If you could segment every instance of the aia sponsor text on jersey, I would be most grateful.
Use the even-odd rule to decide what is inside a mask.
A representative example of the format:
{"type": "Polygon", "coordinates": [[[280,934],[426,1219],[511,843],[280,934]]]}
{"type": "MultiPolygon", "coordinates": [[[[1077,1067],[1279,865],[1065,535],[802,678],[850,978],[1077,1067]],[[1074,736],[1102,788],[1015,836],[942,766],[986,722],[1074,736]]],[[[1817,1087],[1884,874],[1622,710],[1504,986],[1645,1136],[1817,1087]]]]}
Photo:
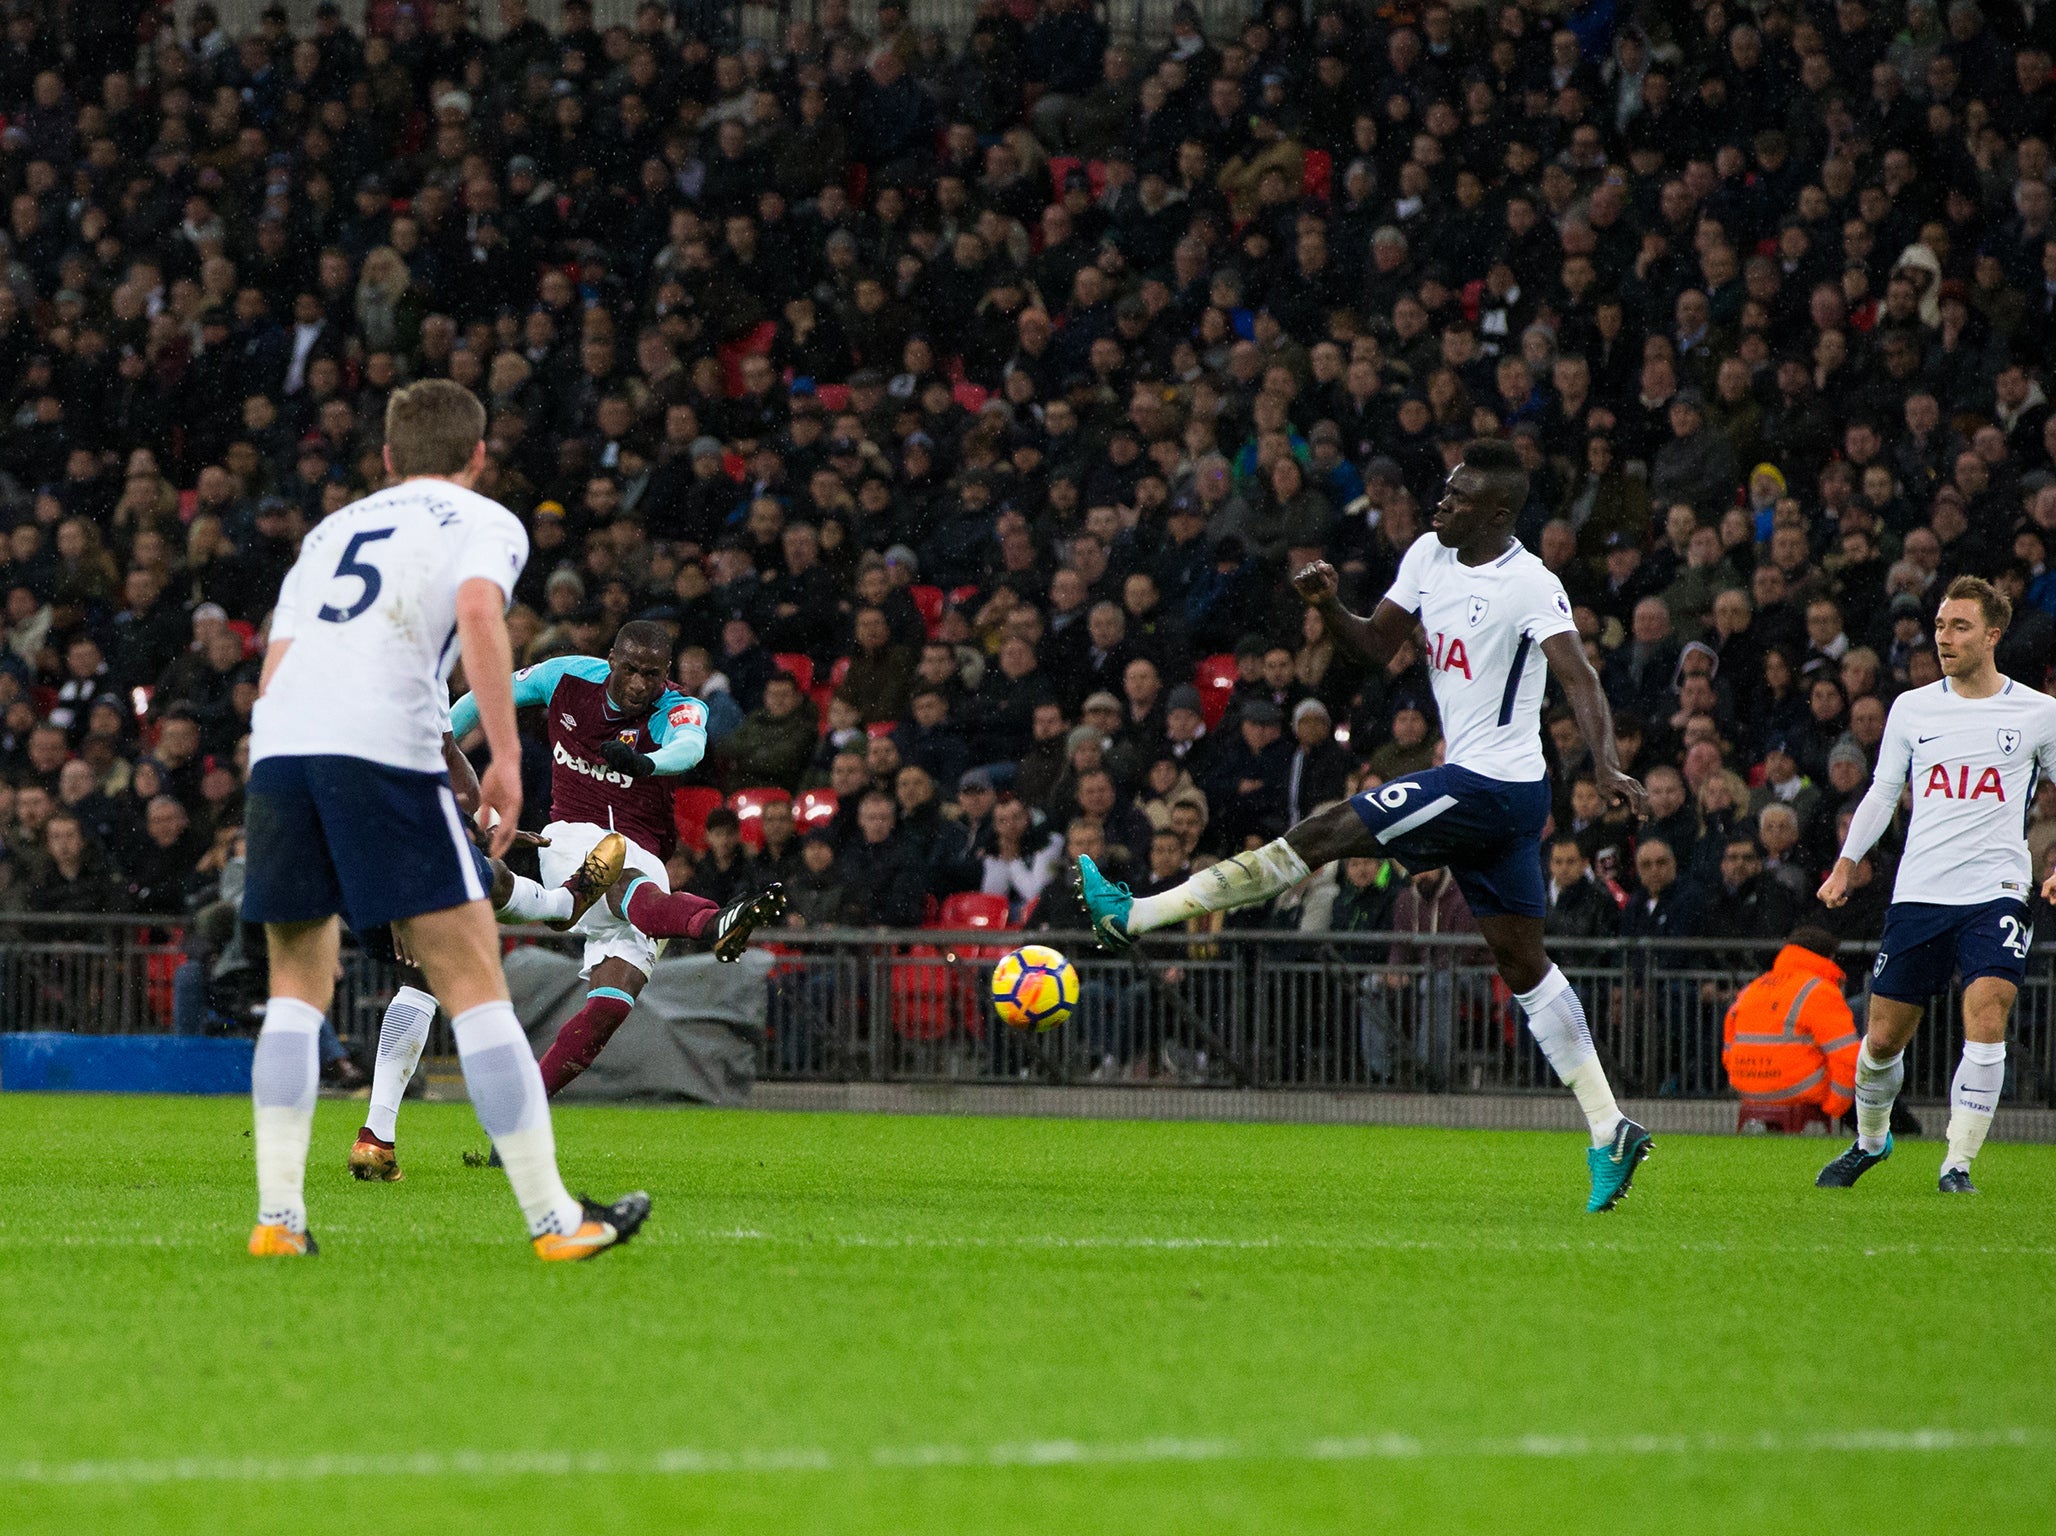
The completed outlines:
{"type": "Polygon", "coordinates": [[[1953,800],[1973,800],[1990,795],[2003,803],[2006,797],[2000,773],[1996,766],[1984,766],[1973,784],[1970,765],[1957,765],[1954,770],[1945,764],[1934,764],[1928,771],[1921,793],[1922,799],[1933,796],[1953,800]]]}
{"type": "Polygon", "coordinates": [[[1461,673],[1467,681],[1474,679],[1463,639],[1459,636],[1446,636],[1438,630],[1431,636],[1429,657],[1431,668],[1461,673]]]}

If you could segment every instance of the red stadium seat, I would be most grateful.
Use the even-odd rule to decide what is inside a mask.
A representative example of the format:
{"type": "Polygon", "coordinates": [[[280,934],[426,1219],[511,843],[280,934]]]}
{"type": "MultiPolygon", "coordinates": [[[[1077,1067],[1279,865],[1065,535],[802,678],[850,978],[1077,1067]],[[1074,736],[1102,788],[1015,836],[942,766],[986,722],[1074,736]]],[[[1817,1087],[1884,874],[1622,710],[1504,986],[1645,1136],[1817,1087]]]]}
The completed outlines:
{"type": "Polygon", "coordinates": [[[761,849],[764,843],[762,817],[766,806],[775,803],[790,803],[791,797],[787,791],[776,787],[741,788],[730,796],[728,804],[738,817],[741,841],[753,851],[761,849]]]}
{"type": "Polygon", "coordinates": [[[829,728],[828,714],[834,691],[830,685],[818,684],[808,690],[808,696],[817,710],[817,726],[820,734],[825,735],[829,728]]]}
{"type": "Polygon", "coordinates": [[[845,679],[850,669],[851,657],[843,656],[837,659],[833,665],[829,675],[828,684],[830,688],[839,687],[845,679]]]}
{"type": "Polygon", "coordinates": [[[720,790],[702,786],[687,786],[677,790],[674,796],[674,822],[681,842],[696,853],[705,852],[707,845],[705,829],[708,815],[724,803],[720,790]]]}
{"type": "Polygon", "coordinates": [[[1225,714],[1239,675],[1234,655],[1226,653],[1205,657],[1196,665],[1194,681],[1200,693],[1203,717],[1209,730],[1216,728],[1225,714]]]}
{"type": "Polygon", "coordinates": [[[945,898],[933,927],[944,930],[985,929],[1004,929],[1008,927],[1009,903],[1005,895],[980,892],[956,892],[945,898]]]}
{"type": "Polygon", "coordinates": [[[896,722],[890,721],[877,721],[868,723],[866,728],[867,734],[870,738],[890,737],[896,729],[896,722]]]}
{"type": "Polygon", "coordinates": [[[1053,201],[1061,201],[1068,176],[1070,172],[1083,168],[1084,163],[1078,156],[1064,155],[1050,156],[1048,170],[1051,181],[1053,201]]]}
{"type": "Polygon", "coordinates": [[[814,665],[811,657],[802,653],[774,653],[773,660],[777,667],[791,674],[803,693],[812,690],[814,677],[814,665]]]}
{"type": "Polygon", "coordinates": [[[840,799],[834,790],[827,788],[817,788],[802,791],[796,806],[796,820],[801,833],[827,826],[836,815],[840,799]]]}
{"type": "Polygon", "coordinates": [[[910,594],[925,623],[931,639],[939,628],[945,604],[945,596],[941,588],[932,585],[916,584],[909,588],[910,594]]]}
{"type": "Polygon", "coordinates": [[[948,594],[949,604],[955,606],[962,606],[978,596],[981,589],[975,585],[963,585],[950,590],[948,594]]]}
{"type": "Polygon", "coordinates": [[[910,946],[904,958],[892,964],[891,999],[892,1028],[902,1039],[930,1042],[948,1035],[962,1018],[964,1000],[958,982],[958,967],[943,962],[939,951],[930,945],[910,946]]]}
{"type": "Polygon", "coordinates": [[[816,395],[824,411],[832,414],[841,412],[847,409],[850,393],[849,386],[845,384],[817,384],[816,395]]]}
{"type": "Polygon", "coordinates": [[[989,396],[988,390],[977,384],[966,381],[954,384],[952,389],[954,402],[964,410],[974,415],[981,411],[989,396]]]}

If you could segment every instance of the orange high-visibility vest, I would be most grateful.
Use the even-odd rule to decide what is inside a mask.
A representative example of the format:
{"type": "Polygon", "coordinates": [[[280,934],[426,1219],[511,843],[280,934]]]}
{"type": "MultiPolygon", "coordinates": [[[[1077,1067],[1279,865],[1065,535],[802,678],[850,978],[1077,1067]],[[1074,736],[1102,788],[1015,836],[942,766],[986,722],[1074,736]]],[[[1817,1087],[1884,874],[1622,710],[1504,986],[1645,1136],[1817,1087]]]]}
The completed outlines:
{"type": "Polygon", "coordinates": [[[1831,961],[1795,944],[1782,947],[1769,971],[1749,983],[1731,1005],[1725,1018],[1723,1059],[1731,1084],[1744,1100],[1761,1103],[1818,1103],[1831,1118],[1841,1116],[1852,1104],[1859,1039],[1850,1009],[1841,992],[1844,972],[1831,961]]]}

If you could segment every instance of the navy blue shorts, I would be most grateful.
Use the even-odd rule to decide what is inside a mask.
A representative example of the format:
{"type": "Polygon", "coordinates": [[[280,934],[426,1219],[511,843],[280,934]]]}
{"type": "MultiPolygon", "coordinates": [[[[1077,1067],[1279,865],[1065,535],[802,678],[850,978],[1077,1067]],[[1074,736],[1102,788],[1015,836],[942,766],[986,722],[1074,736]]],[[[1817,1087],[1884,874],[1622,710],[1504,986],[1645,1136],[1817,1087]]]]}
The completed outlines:
{"type": "Polygon", "coordinates": [[[263,923],[308,922],[339,914],[360,935],[383,924],[484,899],[491,885],[490,871],[468,838],[446,774],[409,771],[337,754],[266,758],[253,767],[246,797],[247,871],[243,902],[244,920],[263,923]]]}
{"type": "Polygon", "coordinates": [[[1873,995],[1921,1006],[1948,989],[1952,975],[1959,973],[1964,986],[1984,976],[1996,976],[2020,986],[2034,935],[2025,903],[2015,898],[2003,898],[1979,905],[1963,906],[1920,903],[1892,903],[1888,908],[1870,985],[1873,995]]]}
{"type": "Polygon", "coordinates": [[[1441,766],[1406,775],[1351,798],[1352,807],[1386,852],[1415,872],[1447,865],[1475,916],[1515,915],[1540,919],[1547,912],[1540,839],[1551,810],[1547,779],[1523,783],[1495,780],[1456,766],[1441,766]]]}

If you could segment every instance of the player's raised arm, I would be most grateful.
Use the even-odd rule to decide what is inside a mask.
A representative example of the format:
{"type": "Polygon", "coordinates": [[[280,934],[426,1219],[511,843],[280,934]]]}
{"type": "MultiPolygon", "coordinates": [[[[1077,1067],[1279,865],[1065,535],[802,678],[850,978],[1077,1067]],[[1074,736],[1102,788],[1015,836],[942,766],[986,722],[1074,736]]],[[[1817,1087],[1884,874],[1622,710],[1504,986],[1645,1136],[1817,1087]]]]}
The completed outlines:
{"type": "Polygon", "coordinates": [[[1541,641],[1541,649],[1553,675],[1563,689],[1594,760],[1596,787],[1612,803],[1624,803],[1637,818],[1646,814],[1647,796],[1642,784],[1621,768],[1609,710],[1597,676],[1585,654],[1580,636],[1574,630],[1552,634],[1541,641]]]}
{"type": "Polygon", "coordinates": [[[1308,603],[1320,612],[1331,634],[1381,668],[1413,637],[1417,622],[1415,613],[1388,598],[1382,598],[1368,619],[1348,612],[1339,602],[1339,579],[1334,568],[1326,561],[1314,561],[1292,577],[1295,588],[1308,603]]]}
{"type": "Polygon", "coordinates": [[[1913,744],[1904,712],[1896,701],[1889,712],[1870,787],[1852,815],[1847,838],[1833,867],[1817,892],[1818,900],[1831,909],[1846,903],[1849,877],[1856,864],[1873,847],[1890,824],[1908,777],[1913,744]]]}
{"type": "MultiPolygon", "coordinates": [[[[577,665],[594,659],[574,656],[552,658],[521,669],[513,674],[511,687],[515,706],[521,708],[548,703],[559,680],[569,672],[581,670],[577,665]]],[[[451,706],[451,734],[459,744],[478,729],[481,722],[476,701],[467,693],[451,706]]]]}
{"type": "Polygon", "coordinates": [[[491,856],[502,857],[511,845],[521,811],[520,748],[516,726],[511,643],[505,622],[505,590],[490,578],[472,577],[461,583],[456,600],[457,631],[467,679],[473,684],[468,698],[487,739],[492,759],[479,781],[482,806],[498,814],[499,820],[490,837],[491,856]]]}

